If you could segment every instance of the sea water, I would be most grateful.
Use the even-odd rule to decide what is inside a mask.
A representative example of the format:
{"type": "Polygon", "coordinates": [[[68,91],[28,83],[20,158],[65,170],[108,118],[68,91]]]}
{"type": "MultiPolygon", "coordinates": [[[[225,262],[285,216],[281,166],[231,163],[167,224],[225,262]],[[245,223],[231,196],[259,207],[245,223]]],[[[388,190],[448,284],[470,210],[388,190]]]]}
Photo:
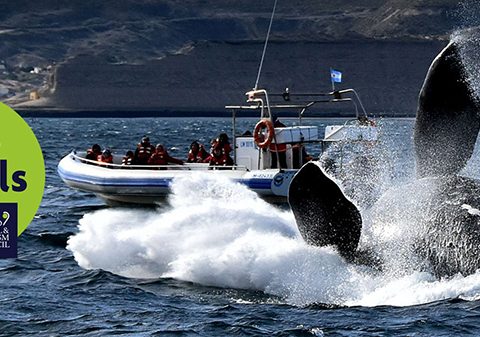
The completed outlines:
{"type": "MultiPolygon", "coordinates": [[[[271,206],[242,185],[201,175],[188,176],[174,181],[168,202],[155,208],[127,207],[108,207],[93,195],[68,189],[56,174],[57,161],[72,149],[86,149],[95,142],[119,152],[132,149],[145,133],[155,143],[164,143],[173,157],[184,158],[193,139],[206,144],[221,132],[231,133],[230,119],[165,119],[27,119],[40,141],[46,161],[47,179],[43,202],[33,222],[19,239],[19,259],[0,261],[0,273],[2,281],[0,327],[0,335],[89,336],[121,335],[128,336],[225,336],[230,335],[273,336],[426,336],[475,335],[480,333],[480,272],[469,276],[458,275],[438,280],[433,275],[410,268],[393,256],[383,272],[366,266],[348,264],[332,247],[313,247],[303,243],[289,208],[271,206]]],[[[381,154],[388,163],[388,174],[382,177],[382,191],[408,183],[414,175],[414,161],[412,145],[413,120],[381,120],[381,154]]],[[[415,223],[407,218],[396,232],[379,234],[372,229],[364,235],[381,243],[407,235],[415,223]]],[[[252,129],[256,119],[241,120],[237,130],[252,129]]],[[[345,122],[341,120],[316,120],[310,122],[320,126],[345,122]]],[[[320,150],[319,146],[308,149],[315,157],[320,150]]],[[[408,198],[400,192],[393,199],[408,198]]]]}

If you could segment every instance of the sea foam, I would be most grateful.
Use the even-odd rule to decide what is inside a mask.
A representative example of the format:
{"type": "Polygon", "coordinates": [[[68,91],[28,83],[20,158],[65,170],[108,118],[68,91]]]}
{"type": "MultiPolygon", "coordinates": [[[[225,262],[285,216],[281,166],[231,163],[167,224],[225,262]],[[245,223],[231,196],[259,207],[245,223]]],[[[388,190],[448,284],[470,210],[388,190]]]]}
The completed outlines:
{"type": "Polygon", "coordinates": [[[210,286],[258,290],[280,297],[287,303],[302,306],[314,303],[321,303],[352,306],[359,305],[369,306],[386,305],[404,306],[424,303],[449,298],[462,297],[466,299],[480,299],[480,273],[466,277],[458,276],[440,281],[427,273],[417,272],[401,273],[376,271],[368,267],[349,264],[331,247],[314,247],[305,244],[297,230],[292,212],[278,209],[260,199],[256,194],[245,187],[222,178],[213,179],[202,175],[193,175],[176,181],[172,185],[173,194],[170,199],[170,207],[156,210],[134,209],[106,209],[87,214],[80,220],[79,232],[69,239],[67,248],[71,251],[79,265],[86,269],[101,269],[130,278],[172,278],[210,286]]]}

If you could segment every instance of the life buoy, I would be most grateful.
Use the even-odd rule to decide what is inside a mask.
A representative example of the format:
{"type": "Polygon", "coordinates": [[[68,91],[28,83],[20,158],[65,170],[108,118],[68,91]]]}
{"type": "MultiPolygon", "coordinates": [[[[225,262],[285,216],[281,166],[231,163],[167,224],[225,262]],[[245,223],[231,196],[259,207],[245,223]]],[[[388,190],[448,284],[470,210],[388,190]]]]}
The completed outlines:
{"type": "Polygon", "coordinates": [[[260,148],[264,148],[268,147],[271,143],[273,139],[274,135],[274,127],[272,122],[268,119],[261,119],[256,125],[254,131],[254,140],[258,147],[260,148]],[[263,133],[263,129],[267,129],[267,136],[265,137],[263,133]]]}

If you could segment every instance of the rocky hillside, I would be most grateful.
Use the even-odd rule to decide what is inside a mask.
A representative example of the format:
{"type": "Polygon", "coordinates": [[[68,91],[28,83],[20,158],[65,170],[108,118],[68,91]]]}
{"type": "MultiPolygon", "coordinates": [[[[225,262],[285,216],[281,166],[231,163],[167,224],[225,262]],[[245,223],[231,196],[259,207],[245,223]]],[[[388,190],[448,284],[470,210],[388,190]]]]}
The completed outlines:
{"type": "MultiPolygon", "coordinates": [[[[19,104],[29,99],[31,91],[37,91],[41,99],[28,102],[30,106],[89,109],[99,106],[113,109],[121,105],[131,108],[145,104],[153,108],[164,108],[161,102],[135,98],[143,89],[150,92],[146,97],[155,96],[156,90],[166,90],[172,86],[154,84],[166,78],[172,83],[172,76],[186,79],[175,84],[175,91],[198,91],[205,86],[205,77],[212,83],[225,77],[217,74],[210,79],[213,70],[223,68],[216,61],[230,59],[229,68],[248,65],[249,69],[239,69],[235,81],[240,85],[250,84],[255,73],[274,1],[194,0],[177,1],[169,0],[75,0],[64,2],[52,0],[3,2],[0,14],[0,71],[3,75],[0,80],[0,94],[3,100],[11,104],[19,104]],[[88,93],[81,87],[95,87],[99,101],[92,101],[88,104],[81,98],[88,93]],[[192,62],[196,62],[201,67],[192,67],[192,62]],[[122,97],[121,103],[116,102],[118,97],[122,97]],[[200,54],[203,61],[197,61],[200,54]]],[[[424,42],[432,48],[425,57],[433,56],[442,45],[429,42],[446,40],[454,28],[461,25],[457,1],[449,0],[333,0],[326,2],[314,0],[279,0],[271,37],[273,44],[296,45],[296,59],[290,63],[299,67],[312,51],[297,46],[307,43],[317,46],[313,50],[322,50],[322,44],[349,43],[353,46],[385,40],[403,43],[424,42]]],[[[268,55],[272,64],[281,63],[288,46],[268,55]]],[[[168,102],[168,107],[182,106],[182,97],[168,102]]],[[[281,80],[282,73],[265,77],[275,83],[281,80]]],[[[194,102],[183,105],[195,106],[194,102]]],[[[210,108],[207,103],[202,108],[210,108]]]]}

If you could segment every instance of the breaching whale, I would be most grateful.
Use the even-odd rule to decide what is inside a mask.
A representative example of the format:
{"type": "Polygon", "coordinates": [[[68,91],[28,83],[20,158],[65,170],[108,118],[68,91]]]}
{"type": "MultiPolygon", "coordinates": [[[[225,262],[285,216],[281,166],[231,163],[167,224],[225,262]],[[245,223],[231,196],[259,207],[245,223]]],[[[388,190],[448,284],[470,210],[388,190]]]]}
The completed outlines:
{"type": "MultiPolygon", "coordinates": [[[[414,246],[412,250],[424,263],[420,268],[427,268],[439,277],[453,275],[459,273],[466,275],[474,273],[480,266],[480,214],[468,210],[480,209],[480,186],[478,182],[458,175],[472,155],[480,128],[480,113],[478,102],[467,81],[458,43],[451,42],[440,53],[431,64],[420,93],[414,133],[414,145],[418,183],[428,179],[429,184],[435,186],[424,208],[425,215],[421,224],[415,224],[422,227],[424,235],[408,243],[414,246]]],[[[358,247],[362,229],[362,217],[355,204],[355,200],[350,200],[343,192],[341,188],[324,170],[319,162],[309,162],[300,169],[291,182],[289,192],[289,202],[299,230],[304,240],[309,244],[317,246],[333,245],[348,261],[356,261],[360,255],[358,247]]],[[[407,198],[415,198],[413,191],[403,196],[407,198]]],[[[392,212],[391,216],[402,216],[397,212],[392,212]]],[[[395,221],[386,221],[394,227],[395,221]]]]}

